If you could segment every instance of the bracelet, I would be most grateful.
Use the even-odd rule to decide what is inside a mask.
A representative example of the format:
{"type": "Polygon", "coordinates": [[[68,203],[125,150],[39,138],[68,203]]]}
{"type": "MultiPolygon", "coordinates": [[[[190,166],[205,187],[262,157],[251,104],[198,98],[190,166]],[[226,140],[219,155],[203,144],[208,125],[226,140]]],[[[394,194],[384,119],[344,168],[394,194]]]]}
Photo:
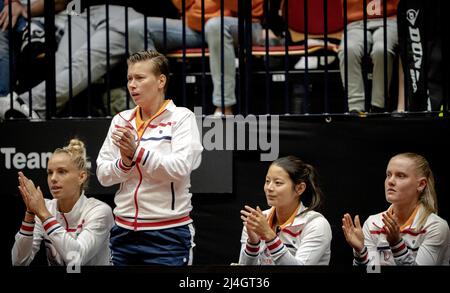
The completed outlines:
{"type": "Polygon", "coordinates": [[[247,239],[247,244],[251,246],[259,246],[261,242],[260,239],[257,243],[253,243],[249,241],[251,240],[247,239]]]}
{"type": "Polygon", "coordinates": [[[134,162],[132,161],[130,165],[127,165],[122,159],[122,163],[126,168],[130,168],[134,166],[134,162]]]}
{"type": "Polygon", "coordinates": [[[35,214],[33,212],[26,210],[26,213],[30,215],[35,216],[35,214]]]}

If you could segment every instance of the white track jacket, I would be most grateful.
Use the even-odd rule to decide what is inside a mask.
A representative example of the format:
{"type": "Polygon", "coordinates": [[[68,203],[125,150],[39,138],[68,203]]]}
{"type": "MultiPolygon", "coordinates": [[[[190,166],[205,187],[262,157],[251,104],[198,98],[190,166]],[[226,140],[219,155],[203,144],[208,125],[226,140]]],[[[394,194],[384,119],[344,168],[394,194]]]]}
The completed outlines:
{"type": "Polygon", "coordinates": [[[190,187],[190,177],[191,171],[198,167],[201,161],[201,153],[203,149],[194,113],[187,108],[177,107],[171,100],[162,112],[150,122],[139,140],[135,120],[137,108],[121,112],[113,118],[107,135],[97,159],[97,175],[99,182],[104,186],[121,184],[115,196],[116,207],[114,211],[116,224],[123,228],[137,231],[146,230],[156,230],[182,226],[193,222],[189,215],[192,209],[190,187]],[[132,128],[138,146],[134,155],[132,167],[126,167],[122,162],[119,150],[112,142],[111,136],[114,129],[118,126],[132,128]]]}
{"type": "Polygon", "coordinates": [[[23,221],[20,229],[15,238],[15,242],[12,251],[12,265],[29,265],[41,247],[42,240],[45,243],[47,258],[49,265],[110,265],[109,235],[110,231],[114,224],[113,214],[110,207],[105,203],[93,198],[87,198],[83,193],[77,202],[69,213],[60,213],[57,209],[57,199],[51,200],[45,199],[46,207],[53,216],[47,219],[43,223],[35,216],[35,223],[31,223],[23,221]]]}
{"type": "MultiPolygon", "coordinates": [[[[247,242],[248,237],[246,228],[243,229],[241,240],[241,250],[239,264],[246,265],[328,265],[330,260],[331,252],[330,248],[332,236],[331,228],[327,220],[319,212],[311,211],[300,215],[300,213],[306,209],[302,203],[298,210],[297,215],[292,223],[283,228],[277,233],[277,237],[269,242],[260,241],[257,245],[253,245],[247,242]]],[[[266,216],[270,214],[271,208],[263,212],[266,216]]]]}
{"type": "Polygon", "coordinates": [[[401,232],[402,240],[391,248],[386,238],[386,234],[384,230],[384,225],[382,221],[382,213],[370,216],[365,222],[363,227],[365,247],[361,253],[354,252],[354,265],[364,265],[368,264],[373,265],[449,265],[450,253],[450,231],[447,222],[433,213],[429,215],[423,227],[418,226],[418,221],[424,210],[421,205],[414,219],[412,224],[401,232]]]}

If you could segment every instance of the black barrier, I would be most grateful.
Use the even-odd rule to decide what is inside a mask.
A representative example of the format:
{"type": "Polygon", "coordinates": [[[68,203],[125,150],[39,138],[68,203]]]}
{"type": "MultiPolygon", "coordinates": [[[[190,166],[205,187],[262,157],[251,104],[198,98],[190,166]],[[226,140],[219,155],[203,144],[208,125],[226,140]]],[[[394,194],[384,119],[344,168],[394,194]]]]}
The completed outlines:
{"type": "MultiPolygon", "coordinates": [[[[317,168],[325,199],[323,213],[330,223],[333,231],[331,265],[351,266],[352,252],[346,243],[341,231],[341,217],[346,212],[353,214],[358,213],[363,221],[370,215],[385,210],[388,206],[384,196],[385,171],[389,158],[396,153],[411,151],[424,155],[430,163],[436,179],[439,213],[442,218],[450,221],[450,186],[449,157],[450,141],[442,139],[442,133],[450,133],[450,118],[413,118],[399,119],[344,117],[335,117],[325,120],[321,117],[283,117],[279,120],[279,156],[296,155],[317,168]]],[[[210,156],[203,156],[202,166],[208,167],[203,171],[193,175],[192,190],[199,187],[194,176],[203,184],[215,184],[223,183],[233,190],[231,194],[221,194],[214,192],[199,194],[194,192],[192,216],[196,227],[194,265],[226,265],[238,261],[242,224],[239,212],[245,204],[267,206],[263,190],[265,176],[270,162],[261,162],[261,151],[248,149],[232,153],[216,151],[210,156]],[[227,182],[228,171],[232,171],[233,183],[227,182]]],[[[64,143],[75,134],[86,140],[89,157],[96,159],[95,150],[103,140],[109,121],[74,121],[70,120],[57,127],[58,121],[36,123],[24,122],[7,122],[0,125],[0,147],[33,150],[37,153],[49,150],[64,143]]],[[[23,203],[16,190],[17,182],[16,170],[5,170],[5,153],[0,153],[1,194],[2,204],[6,208],[4,231],[5,239],[1,253],[4,265],[10,263],[10,251],[24,211],[23,203]]],[[[41,170],[29,171],[30,178],[45,180],[45,173],[41,170]]],[[[111,204],[113,193],[95,196],[111,204]]],[[[26,164],[28,153],[20,158],[19,163],[26,164]]],[[[211,134],[204,130],[203,138],[211,134]]],[[[35,161],[36,166],[40,160],[35,161]]]]}
{"type": "Polygon", "coordinates": [[[426,278],[426,282],[441,287],[446,287],[450,267],[383,267],[380,274],[368,274],[363,270],[353,267],[342,266],[332,267],[303,266],[267,267],[205,266],[176,267],[148,266],[134,267],[81,267],[79,273],[67,273],[66,268],[46,267],[15,267],[8,269],[3,282],[6,286],[17,284],[16,279],[26,276],[28,282],[38,282],[50,275],[54,286],[63,287],[70,283],[96,283],[101,284],[102,288],[108,291],[120,288],[134,291],[150,284],[164,287],[164,290],[171,292],[262,292],[284,291],[301,285],[302,290],[327,290],[331,286],[336,290],[346,290],[350,287],[363,288],[369,284],[373,287],[382,288],[384,283],[389,282],[389,287],[394,290],[414,291],[418,282],[409,281],[399,282],[399,276],[413,280],[426,278]],[[114,280],[133,280],[128,282],[114,280]],[[352,281],[343,281],[348,278],[352,281]]]}
{"type": "MultiPolygon", "coordinates": [[[[353,214],[358,213],[364,221],[368,216],[385,210],[388,206],[384,196],[384,183],[386,166],[390,157],[396,153],[410,151],[420,153],[428,159],[435,174],[440,216],[450,221],[450,201],[447,195],[450,191],[448,183],[450,176],[448,169],[450,158],[448,153],[450,142],[441,140],[442,133],[450,132],[450,120],[430,119],[332,119],[329,123],[320,118],[280,117],[280,156],[292,154],[317,167],[325,198],[323,213],[331,224],[333,235],[331,254],[331,265],[351,265],[352,252],[346,243],[341,231],[341,217],[346,212],[353,214]]],[[[234,160],[235,197],[209,199],[205,197],[194,197],[197,252],[194,263],[201,264],[220,264],[234,262],[238,260],[242,224],[238,214],[244,204],[258,205],[267,208],[263,190],[263,185],[269,162],[259,162],[259,152],[236,152],[234,160]],[[217,242],[230,250],[225,251],[217,248],[217,242]],[[219,232],[216,227],[222,227],[219,232]]]]}

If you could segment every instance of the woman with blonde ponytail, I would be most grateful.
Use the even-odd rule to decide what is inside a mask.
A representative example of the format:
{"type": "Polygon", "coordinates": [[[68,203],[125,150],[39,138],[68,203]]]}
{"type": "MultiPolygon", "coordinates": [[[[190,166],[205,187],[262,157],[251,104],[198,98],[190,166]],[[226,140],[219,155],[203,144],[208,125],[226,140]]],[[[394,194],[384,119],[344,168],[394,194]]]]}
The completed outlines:
{"type": "Polygon", "coordinates": [[[450,231],[447,222],[437,215],[437,200],[434,183],[434,177],[428,162],[423,156],[413,153],[401,153],[391,158],[386,170],[385,189],[386,200],[391,204],[387,211],[370,216],[361,228],[359,215],[355,215],[354,222],[348,213],[344,215],[342,228],[347,241],[354,251],[354,265],[449,265],[450,257],[450,231]]]}
{"type": "Polygon", "coordinates": [[[44,199],[41,188],[37,186],[21,172],[18,172],[19,178],[19,189],[26,207],[21,228],[16,235],[12,253],[12,265],[29,265],[41,247],[41,241],[45,242],[48,265],[65,265],[69,266],[94,265],[110,265],[109,234],[114,222],[111,208],[106,204],[93,198],[87,198],[84,193],[89,175],[89,169],[87,163],[86,150],[83,142],[77,139],[72,139],[69,145],[55,150],[49,160],[47,166],[47,181],[53,200],[44,199]]]}
{"type": "Polygon", "coordinates": [[[241,212],[241,216],[244,226],[241,239],[241,250],[239,263],[245,265],[328,265],[330,260],[330,246],[332,235],[329,223],[316,209],[321,205],[323,196],[317,181],[317,173],[314,167],[293,156],[289,156],[278,159],[271,164],[266,176],[264,190],[270,209],[262,211],[258,206],[254,208],[246,205],[241,212]],[[310,201],[309,207],[304,206],[302,200],[310,201]]]}

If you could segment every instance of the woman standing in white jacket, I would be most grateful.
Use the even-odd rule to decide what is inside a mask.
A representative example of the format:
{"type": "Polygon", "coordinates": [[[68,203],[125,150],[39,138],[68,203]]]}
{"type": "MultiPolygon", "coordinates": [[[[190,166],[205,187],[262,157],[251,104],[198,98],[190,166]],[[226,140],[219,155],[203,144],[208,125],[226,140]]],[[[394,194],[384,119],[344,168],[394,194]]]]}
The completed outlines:
{"type": "Polygon", "coordinates": [[[41,242],[44,241],[49,265],[110,265],[110,254],[108,246],[109,240],[109,232],[114,223],[111,208],[106,204],[93,198],[87,198],[84,194],[84,189],[86,185],[89,173],[87,166],[86,151],[83,142],[77,139],[72,139],[69,145],[61,149],[56,149],[48,162],[47,171],[47,181],[53,200],[44,199],[40,187],[36,188],[32,180],[28,179],[23,173],[19,171],[19,189],[26,206],[26,210],[21,227],[15,238],[15,242],[12,251],[12,265],[29,265],[41,247],[41,242]]]}
{"type": "Polygon", "coordinates": [[[264,188],[268,204],[273,208],[262,212],[259,207],[253,208],[247,205],[241,212],[241,218],[244,224],[241,240],[241,250],[239,264],[246,265],[329,265],[331,252],[330,247],[332,236],[330,225],[323,215],[315,211],[322,203],[322,193],[318,185],[316,171],[314,167],[293,156],[289,156],[278,159],[272,163],[267,173],[264,188]],[[310,206],[306,208],[302,202],[301,198],[311,200],[310,206]]]}
{"type": "Polygon", "coordinates": [[[97,159],[97,176],[101,184],[105,186],[121,184],[115,196],[116,207],[114,211],[116,225],[111,231],[111,240],[112,260],[114,265],[188,265],[192,263],[194,228],[189,214],[192,209],[190,188],[190,173],[200,164],[202,147],[194,113],[186,108],[178,107],[171,101],[164,98],[169,76],[168,62],[165,56],[153,50],[136,52],[128,58],[128,89],[137,107],[120,113],[113,118],[109,131],[97,159]]]}

